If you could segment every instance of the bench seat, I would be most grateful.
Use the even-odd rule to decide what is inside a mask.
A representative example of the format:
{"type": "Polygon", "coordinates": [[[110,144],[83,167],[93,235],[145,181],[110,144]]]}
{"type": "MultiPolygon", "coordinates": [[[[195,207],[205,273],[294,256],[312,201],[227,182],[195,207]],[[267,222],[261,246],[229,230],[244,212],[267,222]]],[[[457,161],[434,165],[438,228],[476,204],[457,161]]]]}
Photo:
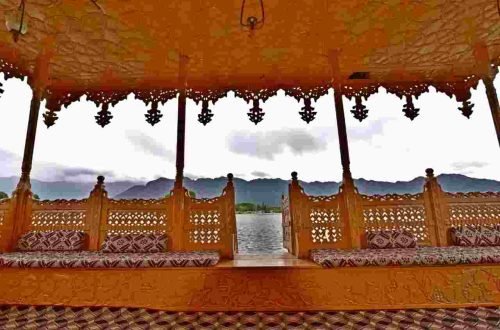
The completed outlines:
{"type": "Polygon", "coordinates": [[[500,263],[500,246],[476,247],[470,247],[450,246],[448,247],[428,247],[406,248],[378,249],[361,249],[351,250],[321,249],[311,250],[310,255],[311,260],[320,265],[326,268],[347,267],[374,266],[400,266],[423,265],[444,265],[467,264],[483,264],[500,263]]]}
{"type": "Polygon", "coordinates": [[[219,261],[220,257],[218,252],[212,251],[180,252],[140,253],[109,253],[85,251],[73,252],[37,251],[39,252],[22,252],[0,253],[0,267],[21,268],[153,268],[176,267],[207,267],[216,265],[219,261]]]}

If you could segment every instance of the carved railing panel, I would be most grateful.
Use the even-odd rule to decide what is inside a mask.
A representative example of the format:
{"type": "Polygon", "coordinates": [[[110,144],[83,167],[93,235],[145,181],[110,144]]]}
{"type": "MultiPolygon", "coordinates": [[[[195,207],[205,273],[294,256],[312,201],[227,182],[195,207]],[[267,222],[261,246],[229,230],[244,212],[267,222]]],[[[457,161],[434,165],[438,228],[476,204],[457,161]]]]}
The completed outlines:
{"type": "Polygon", "coordinates": [[[362,226],[365,233],[371,231],[390,230],[403,229],[411,232],[416,237],[419,244],[424,245],[430,245],[430,240],[429,225],[426,218],[426,211],[424,201],[423,194],[399,194],[377,195],[364,195],[360,194],[362,213],[362,226]]]}
{"type": "Polygon", "coordinates": [[[318,196],[309,196],[301,191],[301,204],[300,221],[301,235],[300,240],[302,244],[301,249],[305,248],[309,249],[318,248],[338,248],[344,246],[344,225],[341,214],[341,200],[340,195],[318,196]]]}
{"type": "Polygon", "coordinates": [[[336,209],[332,208],[311,208],[310,212],[311,232],[311,239],[313,243],[317,244],[336,243],[342,241],[342,234],[343,228],[342,224],[340,220],[340,211],[338,207],[336,209]]]}
{"type": "Polygon", "coordinates": [[[184,231],[186,234],[186,242],[187,249],[200,250],[204,250],[217,249],[225,243],[226,239],[224,230],[228,220],[225,210],[226,205],[225,196],[222,196],[210,199],[197,199],[186,196],[186,220],[184,226],[184,231]]]}
{"type": "Polygon", "coordinates": [[[89,216],[89,203],[88,199],[83,199],[81,200],[44,200],[40,201],[34,200],[32,202],[30,218],[27,229],[37,231],[63,230],[80,230],[86,232],[89,228],[89,224],[88,220],[89,216]]]}
{"type": "MultiPolygon", "coordinates": [[[[170,229],[169,216],[172,212],[173,203],[170,196],[162,199],[152,199],[144,200],[140,199],[130,200],[122,200],[108,199],[104,200],[102,214],[100,232],[100,243],[104,240],[107,235],[119,234],[158,233],[169,233],[170,229]]],[[[169,236],[169,245],[173,238],[169,236]]]]}
{"type": "Polygon", "coordinates": [[[483,193],[475,192],[473,193],[444,193],[445,222],[448,228],[451,227],[458,227],[466,225],[473,226],[496,225],[500,224],[500,192],[495,192],[483,193]]]}

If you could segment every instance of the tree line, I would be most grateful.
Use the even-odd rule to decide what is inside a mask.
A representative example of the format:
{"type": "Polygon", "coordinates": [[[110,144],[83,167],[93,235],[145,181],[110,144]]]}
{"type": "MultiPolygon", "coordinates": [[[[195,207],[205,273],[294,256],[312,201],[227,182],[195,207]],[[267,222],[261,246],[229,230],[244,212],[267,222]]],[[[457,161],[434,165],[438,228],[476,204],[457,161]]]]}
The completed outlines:
{"type": "Polygon", "coordinates": [[[258,212],[267,213],[279,213],[281,212],[281,208],[276,206],[270,206],[264,203],[258,204],[246,202],[242,202],[244,203],[240,203],[236,204],[236,212],[239,213],[254,213],[258,212]]]}

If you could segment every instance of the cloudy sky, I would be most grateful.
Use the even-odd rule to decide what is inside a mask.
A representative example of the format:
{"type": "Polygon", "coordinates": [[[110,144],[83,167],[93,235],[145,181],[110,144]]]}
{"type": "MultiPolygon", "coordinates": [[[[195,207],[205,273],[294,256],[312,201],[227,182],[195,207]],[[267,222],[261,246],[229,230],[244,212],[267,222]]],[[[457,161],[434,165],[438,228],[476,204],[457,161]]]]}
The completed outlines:
{"type": "MultiPolygon", "coordinates": [[[[392,181],[405,180],[424,175],[425,168],[433,167],[436,173],[460,173],[474,177],[500,180],[500,152],[483,85],[473,92],[474,113],[468,121],[457,109],[459,103],[436,91],[421,96],[415,103],[421,114],[412,122],[402,114],[403,101],[381,89],[379,93],[370,97],[366,105],[370,110],[368,118],[360,123],[348,112],[354,104],[344,99],[351,158],[351,170],[355,178],[392,181]]],[[[189,100],[187,106],[186,155],[185,174],[191,178],[224,176],[228,171],[244,179],[267,177],[289,179],[291,171],[296,170],[303,181],[341,180],[341,168],[332,91],[314,105],[318,113],[316,119],[308,125],[300,119],[298,111],[303,106],[281,92],[262,106],[266,113],[263,121],[257,126],[250,122],[246,114],[250,106],[232,94],[211,107],[215,115],[212,122],[205,127],[196,121],[200,108],[189,100]]],[[[152,128],[144,119],[146,106],[129,95],[128,99],[111,109],[114,119],[103,129],[95,123],[94,116],[98,110],[94,104],[83,100],[73,104],[59,113],[59,120],[48,130],[44,124],[40,113],[32,177],[44,180],[94,181],[97,174],[104,174],[108,181],[127,179],[149,180],[161,177],[175,177],[176,116],[177,100],[169,101],[161,110],[165,114],[160,123],[152,128]]],[[[4,85],[5,92],[0,99],[0,177],[19,176],[24,145],[31,93],[26,83],[16,79],[5,81],[0,78],[4,85]]],[[[500,80],[496,79],[496,86],[500,91],[500,80]]]]}

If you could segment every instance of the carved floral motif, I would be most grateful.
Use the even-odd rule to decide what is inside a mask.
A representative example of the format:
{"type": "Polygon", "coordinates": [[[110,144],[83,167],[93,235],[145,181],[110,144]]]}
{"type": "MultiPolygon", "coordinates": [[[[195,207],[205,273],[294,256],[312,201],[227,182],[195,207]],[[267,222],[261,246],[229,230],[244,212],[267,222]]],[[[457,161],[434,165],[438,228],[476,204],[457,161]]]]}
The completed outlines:
{"type": "Polygon", "coordinates": [[[33,269],[28,272],[21,269],[3,269],[0,284],[0,304],[48,305],[134,307],[178,311],[234,311],[251,310],[268,311],[351,310],[401,308],[437,308],[465,306],[500,305],[500,267],[496,265],[453,265],[455,266],[345,268],[340,271],[336,269],[306,268],[277,269],[269,268],[257,268],[237,269],[233,268],[161,269],[111,270],[107,269],[82,271],[77,269],[33,269]]]}

